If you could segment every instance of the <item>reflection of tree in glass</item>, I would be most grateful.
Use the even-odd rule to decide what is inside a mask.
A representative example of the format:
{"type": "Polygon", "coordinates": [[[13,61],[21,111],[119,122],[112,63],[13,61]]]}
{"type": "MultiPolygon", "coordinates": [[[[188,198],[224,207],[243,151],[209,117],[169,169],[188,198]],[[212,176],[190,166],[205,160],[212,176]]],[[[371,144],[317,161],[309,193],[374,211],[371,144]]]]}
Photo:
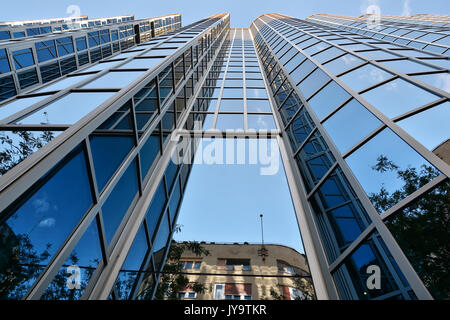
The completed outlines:
{"type": "MultiPolygon", "coordinates": [[[[190,251],[199,257],[211,254],[202,245],[194,241],[181,243],[172,241],[163,271],[161,275],[157,290],[153,299],[158,300],[179,300],[178,293],[185,290],[188,287],[198,294],[204,293],[206,289],[204,285],[199,283],[190,283],[187,277],[182,274],[183,270],[180,264],[180,260],[183,254],[186,250],[190,251]]],[[[151,300],[154,287],[153,274],[152,270],[140,272],[120,272],[119,276],[115,284],[115,293],[118,299],[125,300],[134,298],[129,296],[137,282],[139,273],[144,273],[144,278],[136,295],[136,299],[141,300],[151,300]]],[[[175,226],[175,232],[181,232],[181,226],[175,226]]]]}
{"type": "MultiPolygon", "coordinates": [[[[314,293],[314,289],[311,281],[307,279],[300,277],[292,277],[292,282],[291,288],[298,290],[301,293],[294,297],[294,300],[315,300],[314,293]]],[[[284,300],[289,299],[282,294],[281,294],[273,287],[269,290],[270,296],[268,297],[263,296],[261,300],[284,300]]],[[[279,290],[283,293],[283,288],[279,290]]]]}
{"type": "MultiPolygon", "coordinates": [[[[57,274],[46,290],[41,297],[42,300],[80,300],[85,288],[86,288],[90,279],[92,275],[96,268],[92,266],[79,266],[79,259],[75,251],[69,257],[70,264],[82,268],[81,272],[80,287],[79,289],[74,288],[70,289],[67,283],[68,279],[72,274],[67,273],[67,269],[68,265],[64,265],[57,274]]],[[[99,259],[95,259],[92,261],[96,266],[99,262],[99,259]]]]}
{"type": "Polygon", "coordinates": [[[40,254],[34,249],[28,235],[15,235],[5,222],[0,227],[0,300],[11,299],[21,299],[26,293],[29,287],[30,282],[37,278],[42,269],[43,262],[47,260],[50,255],[48,251],[52,245],[48,244],[46,249],[40,254]]]}
{"type": "Polygon", "coordinates": [[[163,269],[163,273],[161,276],[159,285],[154,298],[156,300],[178,300],[179,298],[178,293],[184,291],[188,288],[199,294],[203,294],[205,292],[206,288],[204,284],[193,282],[190,283],[188,278],[182,274],[183,269],[180,263],[180,259],[185,251],[189,251],[193,253],[198,257],[207,256],[211,253],[203,247],[200,243],[194,241],[178,243],[173,240],[168,254],[167,261],[163,269]]]}
{"type": "Polygon", "coordinates": [[[3,175],[22,161],[49,142],[55,137],[52,131],[42,131],[39,136],[32,133],[34,132],[26,131],[12,131],[12,134],[16,135],[21,139],[18,141],[13,140],[6,132],[0,132],[0,144],[1,148],[0,153],[0,175],[3,175]]]}
{"type": "MultiPolygon", "coordinates": [[[[449,239],[450,231],[450,217],[449,213],[450,201],[449,185],[448,181],[439,185],[432,191],[416,200],[413,204],[392,216],[386,223],[391,232],[430,292],[437,299],[450,299],[450,243],[449,239]]],[[[379,172],[391,171],[396,172],[398,176],[405,183],[402,188],[392,193],[383,188],[377,193],[370,194],[370,198],[375,207],[379,212],[383,212],[435,178],[441,173],[432,166],[422,165],[420,170],[409,168],[402,170],[385,156],[379,156],[377,164],[372,168],[379,172]]]]}

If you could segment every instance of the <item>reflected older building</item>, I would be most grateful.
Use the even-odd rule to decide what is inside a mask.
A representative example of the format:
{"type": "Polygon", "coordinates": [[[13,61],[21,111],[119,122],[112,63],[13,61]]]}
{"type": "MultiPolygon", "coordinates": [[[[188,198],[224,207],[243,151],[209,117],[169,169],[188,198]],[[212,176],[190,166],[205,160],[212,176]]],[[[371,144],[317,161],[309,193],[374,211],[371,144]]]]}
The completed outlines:
{"type": "Polygon", "coordinates": [[[261,244],[235,243],[231,244],[201,243],[202,248],[209,254],[200,256],[189,250],[184,251],[178,262],[190,283],[198,283],[204,285],[206,291],[198,294],[188,285],[185,290],[178,292],[178,298],[183,299],[214,300],[256,300],[267,299],[304,300],[314,298],[314,293],[305,256],[294,249],[285,246],[272,244],[264,244],[269,255],[263,259],[259,253],[261,244]]]}
{"type": "MultiPolygon", "coordinates": [[[[408,17],[381,16],[376,27],[366,25],[374,18],[315,15],[303,20],[277,14],[266,14],[257,18],[248,29],[230,28],[230,14],[218,14],[182,27],[179,14],[159,24],[145,20],[111,21],[102,26],[80,27],[67,32],[55,30],[33,37],[0,41],[0,233],[2,246],[0,266],[0,298],[11,299],[153,299],[168,253],[199,138],[218,136],[233,128],[233,142],[271,139],[279,149],[300,228],[310,273],[317,299],[449,299],[448,225],[450,170],[445,151],[449,137],[449,16],[420,15],[408,17]]],[[[234,292],[249,292],[245,281],[234,292]]]]}

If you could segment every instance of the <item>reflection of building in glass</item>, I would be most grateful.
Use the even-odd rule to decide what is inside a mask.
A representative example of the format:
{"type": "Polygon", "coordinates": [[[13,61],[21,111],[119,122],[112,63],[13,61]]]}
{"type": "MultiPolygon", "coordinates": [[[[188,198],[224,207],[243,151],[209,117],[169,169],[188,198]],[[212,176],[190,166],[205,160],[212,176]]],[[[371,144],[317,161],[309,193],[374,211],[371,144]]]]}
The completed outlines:
{"type": "MultiPolygon", "coordinates": [[[[4,244],[0,264],[0,298],[17,299],[152,299],[165,261],[192,165],[171,159],[192,159],[194,152],[177,150],[177,142],[197,148],[196,132],[207,138],[228,129],[240,129],[233,134],[238,139],[263,139],[267,136],[255,130],[269,130],[280,150],[300,228],[317,299],[449,299],[448,225],[450,168],[446,151],[449,137],[449,16],[422,15],[407,17],[381,16],[378,28],[367,30],[366,19],[318,15],[302,20],[276,14],[258,16],[249,29],[230,29],[228,14],[218,14],[181,28],[181,18],[178,14],[170,23],[139,25],[139,19],[84,29],[47,33],[38,37],[0,41],[0,193],[0,243],[4,244]],[[73,265],[81,267],[81,289],[66,289],[67,267],[73,265]],[[379,269],[380,286],[370,286],[372,272],[379,269]],[[157,36],[158,26],[166,34],[157,36]]],[[[245,285],[235,291],[247,292],[245,285]]]]}
{"type": "Polygon", "coordinates": [[[180,299],[193,299],[208,300],[219,299],[248,300],[273,299],[279,296],[287,300],[297,300],[310,299],[314,294],[306,261],[304,256],[293,249],[284,246],[265,244],[270,254],[264,262],[257,252],[261,248],[261,244],[225,244],[201,243],[202,247],[210,253],[206,256],[199,257],[191,251],[184,252],[179,262],[190,283],[200,283],[204,285],[206,290],[203,294],[198,294],[189,286],[178,294],[180,299]],[[298,276],[297,281],[301,281],[300,287],[293,279],[298,276]],[[275,297],[271,295],[270,290],[275,290],[275,297]]]}

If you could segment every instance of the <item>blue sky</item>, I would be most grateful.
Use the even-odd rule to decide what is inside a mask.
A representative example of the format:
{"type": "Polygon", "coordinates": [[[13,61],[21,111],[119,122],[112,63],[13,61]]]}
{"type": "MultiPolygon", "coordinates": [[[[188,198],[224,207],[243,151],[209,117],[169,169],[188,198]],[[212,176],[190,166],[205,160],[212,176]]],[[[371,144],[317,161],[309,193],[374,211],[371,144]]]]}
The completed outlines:
{"type": "Polygon", "coordinates": [[[159,1],[137,0],[118,1],[104,0],[43,0],[39,1],[24,0],[20,1],[3,1],[0,13],[0,21],[68,16],[66,9],[73,4],[79,6],[82,14],[92,17],[111,16],[125,14],[135,14],[136,18],[142,18],[162,15],[170,13],[183,13],[183,23],[187,24],[219,12],[231,12],[232,27],[248,27],[255,18],[264,13],[276,12],[300,18],[304,18],[315,13],[330,13],[356,16],[361,14],[370,4],[376,4],[380,6],[382,14],[396,15],[422,13],[448,14],[449,0],[432,0],[428,1],[418,0],[350,0],[341,1],[319,0],[278,0],[274,1],[260,0],[230,0],[222,1],[200,0],[175,0],[159,1]]]}
{"type": "MultiPolygon", "coordinates": [[[[198,164],[193,166],[184,197],[177,223],[182,226],[181,233],[176,234],[174,238],[181,241],[187,240],[225,242],[238,242],[261,243],[261,235],[260,214],[264,214],[264,233],[265,243],[283,244],[294,248],[300,252],[304,252],[300,237],[299,230],[281,158],[278,159],[279,169],[274,175],[261,175],[261,168],[267,168],[267,165],[255,164],[249,164],[249,148],[247,142],[245,152],[247,161],[245,165],[216,165],[198,164]]],[[[203,141],[203,151],[211,145],[211,141],[203,141]]],[[[200,160],[198,151],[196,157],[196,163],[200,160]]],[[[224,148],[223,155],[226,160],[226,152],[224,148]]],[[[240,151],[235,151],[234,156],[236,162],[236,154],[240,151]]]]}

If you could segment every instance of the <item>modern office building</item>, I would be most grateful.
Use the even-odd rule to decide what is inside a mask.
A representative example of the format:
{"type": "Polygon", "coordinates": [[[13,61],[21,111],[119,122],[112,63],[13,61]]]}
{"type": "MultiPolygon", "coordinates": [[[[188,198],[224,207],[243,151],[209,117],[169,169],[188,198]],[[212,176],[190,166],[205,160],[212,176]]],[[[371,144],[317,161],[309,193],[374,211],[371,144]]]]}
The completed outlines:
{"type": "Polygon", "coordinates": [[[265,299],[304,300],[314,298],[314,293],[309,274],[305,256],[294,249],[282,245],[264,244],[267,254],[264,258],[260,255],[261,244],[237,243],[220,244],[216,243],[199,243],[208,254],[203,254],[199,256],[191,250],[185,250],[177,262],[181,264],[182,270],[190,282],[184,290],[178,292],[179,298],[183,300],[258,300],[265,299]],[[205,289],[203,293],[196,293],[193,289],[192,283],[202,284],[205,289]]]}
{"type": "MultiPolygon", "coordinates": [[[[43,81],[41,63],[35,58],[27,67],[40,69],[40,80],[21,91],[20,73],[10,67],[22,63],[14,48],[0,44],[0,94],[4,100],[0,105],[0,299],[152,299],[171,241],[196,149],[200,148],[203,137],[244,145],[264,141],[273,142],[280,151],[317,299],[449,299],[449,161],[445,154],[450,133],[448,122],[450,114],[449,91],[450,17],[422,15],[408,17],[366,16],[358,18],[318,15],[302,20],[278,14],[266,14],[257,18],[248,29],[230,28],[230,14],[218,14],[166,34],[137,41],[131,32],[122,52],[113,51],[106,59],[89,51],[89,66],[78,65],[59,80],[43,81]]],[[[24,38],[28,50],[38,57],[36,38],[24,38]]],[[[88,31],[80,28],[86,43],[88,31]]],[[[55,33],[44,37],[63,37],[55,33]]]]}
{"type": "Polygon", "coordinates": [[[124,16],[96,19],[73,18],[71,23],[63,19],[31,21],[21,21],[13,23],[3,23],[0,27],[0,102],[16,95],[34,91],[42,85],[64,76],[76,70],[93,64],[98,61],[162,34],[179,29],[181,25],[181,14],[174,14],[161,17],[135,20],[133,16],[124,16]]]}

